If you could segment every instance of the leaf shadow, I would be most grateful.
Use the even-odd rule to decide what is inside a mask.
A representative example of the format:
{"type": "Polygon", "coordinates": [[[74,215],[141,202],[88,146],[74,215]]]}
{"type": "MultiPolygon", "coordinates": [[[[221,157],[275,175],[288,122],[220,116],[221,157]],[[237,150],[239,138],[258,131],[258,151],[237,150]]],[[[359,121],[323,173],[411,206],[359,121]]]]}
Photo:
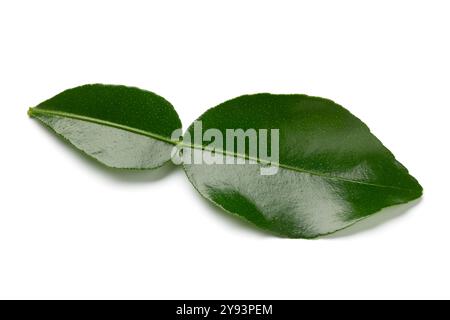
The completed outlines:
{"type": "Polygon", "coordinates": [[[359,221],[352,225],[348,227],[335,232],[331,234],[319,237],[318,239],[331,239],[342,238],[354,235],[354,234],[363,232],[368,231],[374,229],[387,222],[391,220],[396,219],[402,216],[413,207],[417,206],[422,202],[422,198],[419,198],[404,204],[397,205],[385,208],[374,214],[364,219],[359,221]]]}
{"type": "Polygon", "coordinates": [[[257,227],[251,223],[241,218],[234,214],[232,214],[217,206],[213,204],[209,201],[203,198],[202,204],[217,217],[225,223],[234,227],[240,231],[249,232],[256,236],[261,237],[267,238],[271,237],[275,237],[273,234],[265,230],[261,229],[257,227]]]}
{"type": "Polygon", "coordinates": [[[108,167],[75,147],[75,146],[62,136],[56,133],[51,129],[44,125],[33,121],[38,128],[51,139],[56,142],[61,149],[64,149],[73,154],[73,157],[81,162],[90,170],[96,174],[99,174],[108,179],[112,179],[121,183],[142,183],[155,182],[164,178],[173,172],[175,167],[176,167],[170,160],[160,167],[153,169],[124,169],[108,167]]]}
{"type": "MultiPolygon", "coordinates": [[[[199,199],[199,203],[205,208],[205,211],[211,212],[222,222],[227,225],[231,226],[235,228],[240,232],[245,232],[250,233],[255,236],[262,238],[274,237],[274,235],[268,231],[261,229],[257,227],[251,223],[238,216],[227,211],[214,204],[210,201],[204,198],[195,188],[189,180],[191,186],[190,191],[195,198],[199,199]]],[[[188,180],[187,176],[184,172],[185,179],[188,180]]]]}

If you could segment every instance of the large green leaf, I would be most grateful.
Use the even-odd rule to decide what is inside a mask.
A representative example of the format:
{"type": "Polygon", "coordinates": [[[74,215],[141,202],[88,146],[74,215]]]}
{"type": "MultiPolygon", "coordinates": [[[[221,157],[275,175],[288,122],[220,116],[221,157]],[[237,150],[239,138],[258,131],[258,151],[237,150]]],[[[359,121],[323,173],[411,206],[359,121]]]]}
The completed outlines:
{"type": "Polygon", "coordinates": [[[36,118],[68,140],[76,147],[107,166],[120,168],[146,169],[159,167],[171,158],[171,151],[176,141],[171,141],[171,135],[174,130],[181,128],[181,122],[172,105],[162,97],[150,92],[131,87],[111,85],[94,84],[82,86],[67,90],[29,110],[29,115],[36,118]]]}
{"type": "Polygon", "coordinates": [[[233,164],[184,163],[184,168],[189,179],[201,195],[228,212],[235,214],[262,228],[282,236],[298,238],[312,238],[342,229],[386,207],[407,202],[421,196],[422,190],[420,185],[369,130],[366,125],[344,108],[327,99],[302,95],[285,95],[258,94],[242,96],[228,101],[205,112],[198,120],[202,122],[203,132],[216,127],[225,138],[227,129],[279,129],[279,160],[273,164],[279,167],[275,175],[261,175],[261,168],[267,167],[269,157],[254,156],[247,147],[243,150],[231,149],[224,145],[220,148],[208,141],[194,139],[194,124],[189,128],[185,137],[183,155],[192,154],[192,150],[200,151],[205,158],[223,153],[233,160],[251,159],[258,160],[257,164],[233,164]]]}

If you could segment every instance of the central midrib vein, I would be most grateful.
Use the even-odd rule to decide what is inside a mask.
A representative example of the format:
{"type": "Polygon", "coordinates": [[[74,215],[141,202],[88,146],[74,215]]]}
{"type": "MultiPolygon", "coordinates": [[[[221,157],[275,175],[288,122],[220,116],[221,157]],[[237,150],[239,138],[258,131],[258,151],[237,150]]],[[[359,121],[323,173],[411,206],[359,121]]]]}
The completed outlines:
{"type": "Polygon", "coordinates": [[[38,109],[34,108],[30,108],[28,112],[30,116],[31,115],[36,114],[51,115],[65,117],[74,119],[81,120],[97,124],[104,125],[120,129],[131,132],[137,134],[142,135],[156,139],[177,146],[178,142],[156,134],[147,131],[134,128],[124,125],[112,122],[75,114],[58,111],[38,109]]]}
{"type": "Polygon", "coordinates": [[[251,157],[250,156],[237,153],[234,153],[220,149],[212,149],[205,146],[200,146],[192,144],[186,144],[181,141],[178,145],[189,148],[195,149],[199,149],[204,151],[221,153],[223,155],[227,156],[243,158],[247,160],[250,160],[267,165],[271,165],[279,167],[285,169],[298,172],[300,173],[313,175],[328,179],[335,180],[343,181],[352,183],[365,185],[383,188],[386,188],[409,191],[410,189],[399,187],[366,182],[349,179],[337,176],[332,176],[317,172],[311,171],[296,167],[280,163],[275,163],[262,159],[251,157]]]}
{"type": "Polygon", "coordinates": [[[107,121],[80,115],[58,111],[30,108],[28,112],[30,116],[34,114],[52,115],[76,119],[86,121],[97,124],[104,125],[120,129],[159,140],[175,146],[178,146],[212,152],[218,152],[226,156],[238,157],[264,164],[269,165],[277,166],[281,168],[306,174],[318,176],[323,178],[342,181],[359,184],[383,188],[386,188],[402,190],[409,190],[409,189],[393,186],[383,185],[361,181],[353,180],[336,176],[330,176],[325,174],[296,167],[280,163],[275,163],[262,159],[251,157],[244,154],[234,153],[219,149],[209,149],[205,146],[200,146],[193,144],[185,144],[184,142],[176,141],[170,139],[150,132],[107,121]]]}

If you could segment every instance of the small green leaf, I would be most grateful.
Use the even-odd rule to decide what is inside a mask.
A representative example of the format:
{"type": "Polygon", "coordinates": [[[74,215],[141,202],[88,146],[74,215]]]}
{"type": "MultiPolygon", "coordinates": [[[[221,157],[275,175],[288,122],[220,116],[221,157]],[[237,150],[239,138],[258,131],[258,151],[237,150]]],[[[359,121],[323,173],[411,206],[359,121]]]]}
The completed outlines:
{"type": "Polygon", "coordinates": [[[223,141],[223,148],[211,147],[211,139],[195,139],[195,125],[190,126],[184,138],[183,155],[200,151],[203,157],[224,154],[233,161],[240,159],[257,160],[257,164],[218,164],[185,162],[183,166],[190,181],[201,195],[228,212],[235,214],[262,228],[282,236],[297,238],[311,238],[331,233],[351,225],[385,207],[408,202],[421,196],[422,188],[419,184],[370,131],[366,125],[341,106],[327,99],[302,95],[285,95],[257,94],[242,96],[228,101],[205,112],[200,118],[203,133],[210,129],[218,129],[225,138],[227,129],[257,129],[279,129],[279,159],[273,161],[270,157],[252,154],[248,148],[239,152],[235,146],[230,149],[223,141]],[[262,170],[270,161],[277,169],[275,174],[261,175],[262,170]]]}
{"type": "Polygon", "coordinates": [[[176,112],[171,104],[163,98],[151,92],[132,87],[112,85],[93,84],[82,86],[67,90],[29,110],[29,115],[39,120],[72,143],[76,147],[107,166],[118,168],[147,169],[159,167],[171,158],[171,150],[177,142],[171,140],[171,135],[174,130],[181,128],[181,122],[176,112]]]}

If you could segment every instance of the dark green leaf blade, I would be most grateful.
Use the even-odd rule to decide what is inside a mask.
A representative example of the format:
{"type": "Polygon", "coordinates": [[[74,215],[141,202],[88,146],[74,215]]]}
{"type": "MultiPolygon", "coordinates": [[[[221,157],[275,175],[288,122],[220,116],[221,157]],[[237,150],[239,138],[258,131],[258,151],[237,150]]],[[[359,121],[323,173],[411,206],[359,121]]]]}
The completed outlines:
{"type": "Polygon", "coordinates": [[[132,87],[114,85],[92,84],[73,88],[65,91],[29,110],[29,115],[39,120],[66,139],[83,152],[110,167],[134,169],[152,169],[160,166],[171,159],[171,151],[176,142],[171,140],[171,135],[174,130],[181,129],[181,122],[172,105],[165,99],[151,92],[132,87]]]}
{"type": "MultiPolygon", "coordinates": [[[[202,122],[203,131],[214,128],[220,130],[225,138],[227,129],[279,129],[279,171],[273,175],[260,175],[263,164],[237,164],[233,165],[184,163],[184,168],[189,179],[202,196],[229,212],[237,215],[262,228],[282,236],[297,238],[312,238],[342,229],[386,207],[407,202],[420,197],[422,193],[422,187],[369,130],[366,125],[341,106],[327,99],[302,95],[284,95],[256,94],[235,98],[205,112],[198,120],[202,122]]],[[[186,143],[183,153],[202,148],[204,156],[211,153],[208,149],[209,141],[202,142],[200,146],[186,143]]],[[[224,148],[222,152],[233,158],[253,158],[247,148],[243,154],[224,148]]],[[[190,136],[194,136],[194,125],[186,131],[190,136]]]]}

